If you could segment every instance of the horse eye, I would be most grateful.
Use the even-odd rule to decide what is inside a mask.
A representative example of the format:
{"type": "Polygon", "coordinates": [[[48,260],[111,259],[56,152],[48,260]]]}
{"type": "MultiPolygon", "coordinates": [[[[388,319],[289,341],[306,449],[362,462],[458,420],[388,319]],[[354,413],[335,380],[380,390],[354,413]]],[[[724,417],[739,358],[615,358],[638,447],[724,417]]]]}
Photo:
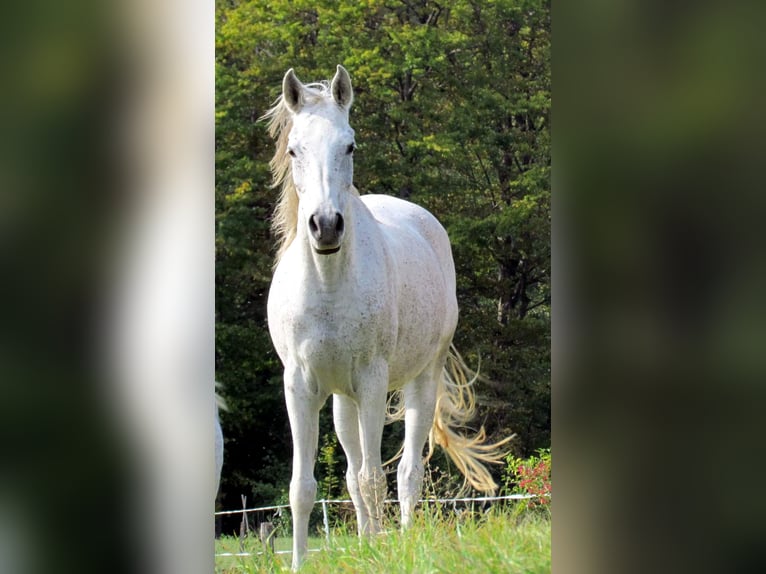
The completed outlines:
{"type": "Polygon", "coordinates": [[[292,148],[288,148],[287,152],[288,154],[289,155],[294,158],[295,156],[296,158],[296,154],[295,152],[292,148]]]}
{"type": "Polygon", "coordinates": [[[349,144],[346,151],[347,155],[352,155],[356,148],[356,144],[352,143],[350,144],[349,144]]]}

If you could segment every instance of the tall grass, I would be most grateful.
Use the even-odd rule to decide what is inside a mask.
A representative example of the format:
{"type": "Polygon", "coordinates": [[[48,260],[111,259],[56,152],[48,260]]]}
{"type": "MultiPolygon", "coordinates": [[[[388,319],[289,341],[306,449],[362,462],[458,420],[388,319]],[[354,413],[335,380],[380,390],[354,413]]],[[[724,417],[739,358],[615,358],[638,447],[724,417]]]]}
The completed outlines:
{"type": "MultiPolygon", "coordinates": [[[[423,510],[411,528],[401,533],[391,519],[387,533],[370,538],[359,538],[345,527],[334,530],[328,544],[322,537],[310,540],[310,547],[322,549],[318,552],[310,552],[301,570],[302,574],[330,573],[369,574],[491,573],[548,573],[551,569],[551,532],[550,515],[542,512],[524,512],[518,507],[514,511],[494,509],[485,514],[472,514],[467,511],[458,516],[449,509],[436,506],[423,510]]],[[[260,556],[244,557],[217,557],[216,572],[222,574],[289,572],[290,554],[274,555],[269,552],[260,556]]],[[[217,541],[217,552],[237,552],[238,542],[234,537],[217,541]]],[[[255,540],[250,551],[260,551],[260,545],[255,540]]]]}

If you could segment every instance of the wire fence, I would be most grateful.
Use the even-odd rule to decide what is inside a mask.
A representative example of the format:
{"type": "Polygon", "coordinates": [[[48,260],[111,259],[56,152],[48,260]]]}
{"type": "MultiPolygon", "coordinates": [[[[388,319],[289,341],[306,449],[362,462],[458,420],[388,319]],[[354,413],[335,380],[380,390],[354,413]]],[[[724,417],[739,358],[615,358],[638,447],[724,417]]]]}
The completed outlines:
{"type": "MultiPolygon", "coordinates": [[[[242,496],[243,509],[229,510],[215,512],[215,516],[222,516],[242,514],[242,520],[240,528],[240,552],[228,552],[216,553],[215,557],[244,557],[263,553],[261,552],[253,553],[244,551],[243,543],[245,535],[251,530],[247,516],[250,513],[274,513],[280,515],[285,509],[290,510],[289,504],[246,508],[246,497],[242,496]]],[[[538,497],[533,494],[513,494],[501,496],[490,496],[455,498],[424,498],[419,500],[419,504],[452,504],[456,510],[459,503],[479,503],[483,505],[489,502],[516,500],[526,500],[538,497]]],[[[349,499],[321,499],[315,501],[314,506],[321,505],[322,509],[323,529],[326,540],[329,544],[331,535],[329,505],[352,505],[353,501],[349,499]]],[[[273,551],[273,538],[276,532],[272,529],[266,529],[260,528],[261,541],[266,545],[271,545],[272,551],[277,554],[291,554],[291,550],[273,551]]],[[[398,499],[386,499],[384,505],[398,504],[398,499]]],[[[321,549],[309,549],[310,553],[321,549]]]]}

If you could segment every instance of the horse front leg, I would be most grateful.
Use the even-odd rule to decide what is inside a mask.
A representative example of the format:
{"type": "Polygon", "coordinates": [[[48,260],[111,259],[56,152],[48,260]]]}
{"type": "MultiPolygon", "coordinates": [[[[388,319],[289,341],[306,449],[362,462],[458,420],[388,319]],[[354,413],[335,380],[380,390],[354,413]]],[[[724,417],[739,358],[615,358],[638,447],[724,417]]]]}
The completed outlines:
{"type": "Polygon", "coordinates": [[[357,396],[359,408],[359,427],[361,442],[362,462],[358,477],[360,494],[369,515],[369,534],[375,534],[381,531],[381,521],[383,513],[383,503],[386,499],[387,489],[386,477],[382,469],[381,452],[381,443],[385,418],[388,381],[388,368],[386,363],[381,360],[360,371],[358,375],[357,396]]]}
{"type": "Polygon", "coordinates": [[[313,474],[318,441],[318,427],[319,411],[324,400],[315,393],[311,392],[309,386],[299,369],[291,368],[285,370],[285,395],[293,442],[293,469],[289,493],[293,524],[293,544],[292,569],[297,570],[304,559],[308,549],[308,529],[309,517],[315,502],[317,484],[313,474]]]}
{"type": "Polygon", "coordinates": [[[359,535],[369,534],[369,514],[360,492],[358,477],[362,463],[362,454],[359,431],[359,417],[356,403],[351,398],[336,394],[333,398],[333,413],[335,429],[338,437],[347,459],[346,481],[348,490],[354,504],[357,518],[358,530],[359,535]]]}

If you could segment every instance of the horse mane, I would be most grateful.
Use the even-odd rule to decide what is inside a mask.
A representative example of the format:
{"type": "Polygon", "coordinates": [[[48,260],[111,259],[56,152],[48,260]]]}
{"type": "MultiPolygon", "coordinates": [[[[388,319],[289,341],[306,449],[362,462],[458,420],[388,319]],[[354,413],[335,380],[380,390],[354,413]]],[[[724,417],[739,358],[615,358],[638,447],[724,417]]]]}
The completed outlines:
{"type": "MultiPolygon", "coordinates": [[[[276,140],[276,151],[269,164],[272,175],[272,188],[280,188],[278,203],[272,216],[271,228],[277,242],[276,265],[295,237],[297,232],[298,196],[292,177],[290,156],[287,152],[288,137],[292,127],[292,116],[281,94],[272,106],[259,120],[266,120],[269,135],[276,140]]],[[[304,84],[304,105],[316,104],[327,100],[333,102],[329,81],[304,84]]]]}

